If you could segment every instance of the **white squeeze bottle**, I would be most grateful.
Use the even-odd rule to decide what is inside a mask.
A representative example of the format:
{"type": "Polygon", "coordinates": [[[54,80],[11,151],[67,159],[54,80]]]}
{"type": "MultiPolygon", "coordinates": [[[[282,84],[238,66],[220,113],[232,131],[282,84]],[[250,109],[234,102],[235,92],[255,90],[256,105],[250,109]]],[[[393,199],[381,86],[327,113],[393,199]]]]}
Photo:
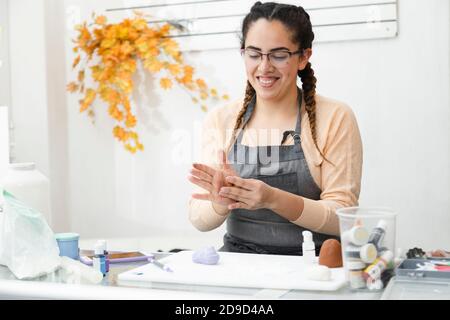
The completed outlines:
{"type": "Polygon", "coordinates": [[[50,191],[50,183],[48,178],[38,170],[36,168],[35,163],[29,162],[31,163],[18,163],[10,164],[8,169],[4,177],[0,177],[0,190],[2,186],[3,189],[10,193],[16,198],[27,205],[40,212],[44,217],[50,227],[52,227],[51,214],[50,191]]]}
{"type": "Polygon", "coordinates": [[[312,233],[309,231],[304,231],[302,232],[303,238],[302,249],[302,253],[305,264],[313,264],[315,261],[316,256],[315,253],[315,245],[312,238],[312,233]]]}

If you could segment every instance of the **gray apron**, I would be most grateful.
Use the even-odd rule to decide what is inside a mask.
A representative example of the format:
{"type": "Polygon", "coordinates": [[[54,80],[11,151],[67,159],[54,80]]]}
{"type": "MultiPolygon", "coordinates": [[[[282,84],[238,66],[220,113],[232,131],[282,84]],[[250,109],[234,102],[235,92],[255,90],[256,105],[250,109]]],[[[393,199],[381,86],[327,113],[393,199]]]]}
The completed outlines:
{"type": "MultiPolygon", "coordinates": [[[[251,116],[256,104],[256,95],[250,103],[244,116],[242,129],[228,155],[229,162],[240,177],[258,179],[273,187],[313,200],[319,200],[321,191],[311,176],[300,141],[301,125],[301,114],[299,109],[295,131],[284,131],[282,144],[288,135],[293,135],[295,145],[265,146],[250,147],[241,144],[244,128],[251,116]]],[[[224,246],[218,251],[271,254],[296,255],[302,255],[302,231],[308,230],[289,221],[271,210],[263,208],[255,210],[233,209],[227,218],[227,232],[224,236],[224,246]]],[[[316,248],[317,255],[324,240],[331,238],[337,239],[330,235],[312,232],[316,248]]],[[[302,98],[302,91],[298,88],[298,98],[300,109],[302,98]]]]}

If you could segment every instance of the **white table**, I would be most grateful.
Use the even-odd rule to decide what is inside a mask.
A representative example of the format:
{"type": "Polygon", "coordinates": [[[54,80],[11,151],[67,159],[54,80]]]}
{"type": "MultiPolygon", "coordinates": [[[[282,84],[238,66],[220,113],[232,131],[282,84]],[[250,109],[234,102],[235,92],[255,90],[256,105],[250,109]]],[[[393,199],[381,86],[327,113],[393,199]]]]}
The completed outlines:
{"type": "MultiPolygon", "coordinates": [[[[16,279],[12,273],[6,267],[0,266],[0,299],[147,299],[180,300],[190,299],[197,300],[205,300],[256,299],[260,300],[271,299],[312,299],[317,300],[326,299],[330,300],[343,299],[362,299],[367,300],[380,299],[382,292],[353,292],[346,287],[334,292],[317,291],[283,290],[261,289],[253,288],[192,286],[172,284],[153,283],[144,288],[118,285],[117,280],[117,274],[143,264],[138,262],[126,264],[110,264],[110,271],[100,285],[74,284],[65,283],[58,273],[58,271],[52,274],[32,280],[22,281],[16,279]]],[[[171,253],[154,253],[158,259],[171,253]]]]}

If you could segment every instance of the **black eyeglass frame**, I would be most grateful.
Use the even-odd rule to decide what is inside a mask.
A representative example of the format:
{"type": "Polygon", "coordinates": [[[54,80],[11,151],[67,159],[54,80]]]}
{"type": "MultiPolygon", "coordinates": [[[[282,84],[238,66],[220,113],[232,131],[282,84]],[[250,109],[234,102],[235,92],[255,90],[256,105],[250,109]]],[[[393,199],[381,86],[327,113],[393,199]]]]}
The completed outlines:
{"type": "Polygon", "coordinates": [[[260,51],[254,49],[248,48],[240,49],[242,57],[245,54],[246,50],[251,50],[251,51],[259,53],[261,56],[261,62],[264,55],[266,55],[269,62],[271,62],[270,57],[270,55],[276,53],[281,52],[290,54],[289,55],[289,60],[293,55],[298,54],[299,54],[303,55],[304,51],[303,49],[299,49],[299,50],[293,52],[288,50],[283,49],[267,52],[269,53],[264,53],[260,51]]]}

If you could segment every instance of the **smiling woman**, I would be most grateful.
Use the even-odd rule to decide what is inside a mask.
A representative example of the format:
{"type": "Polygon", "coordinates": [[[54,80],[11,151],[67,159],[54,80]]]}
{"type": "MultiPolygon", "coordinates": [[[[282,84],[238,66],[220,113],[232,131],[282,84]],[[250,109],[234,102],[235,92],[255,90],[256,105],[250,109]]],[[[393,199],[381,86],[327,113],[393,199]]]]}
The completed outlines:
{"type": "Polygon", "coordinates": [[[247,85],[244,100],[212,111],[208,116],[204,125],[202,152],[204,164],[194,163],[189,180],[205,192],[193,194],[190,204],[190,219],[194,226],[203,231],[212,230],[227,220],[227,232],[224,237],[223,251],[273,254],[301,255],[302,232],[307,229],[313,232],[317,253],[324,241],[339,234],[338,220],[335,212],[338,208],[357,205],[360,191],[362,164],[362,144],[357,123],[352,110],[345,104],[316,94],[316,79],[309,60],[312,54],[312,43],[314,36],[309,16],[303,8],[285,4],[256,2],[243,20],[241,50],[246,69],[247,85]],[[302,88],[297,87],[298,77],[302,83],[302,88]]]}

